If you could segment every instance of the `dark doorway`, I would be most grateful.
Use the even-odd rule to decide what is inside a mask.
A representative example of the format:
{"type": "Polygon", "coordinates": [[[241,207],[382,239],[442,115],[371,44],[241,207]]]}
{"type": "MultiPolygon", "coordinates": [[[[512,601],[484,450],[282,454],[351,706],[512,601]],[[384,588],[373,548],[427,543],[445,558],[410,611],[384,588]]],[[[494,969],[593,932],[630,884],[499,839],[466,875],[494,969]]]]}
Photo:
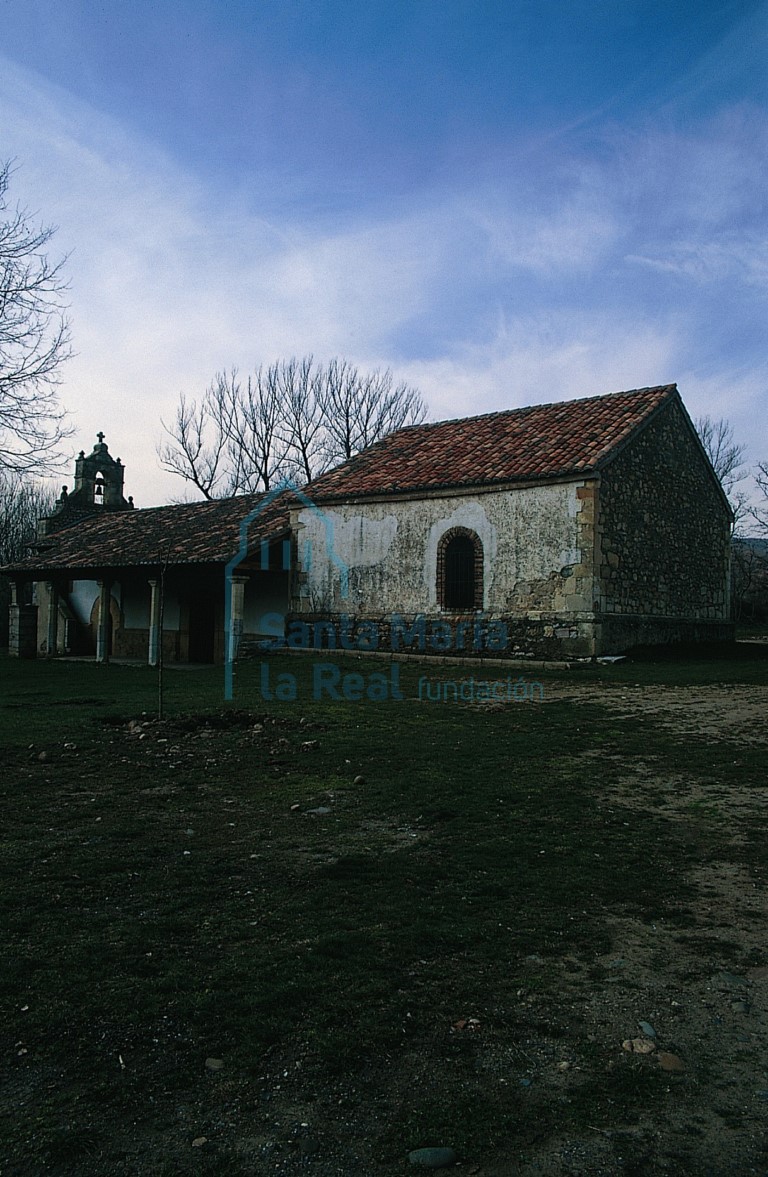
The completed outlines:
{"type": "Polygon", "coordinates": [[[468,535],[455,535],[447,545],[445,551],[444,607],[451,610],[473,609],[475,604],[475,545],[468,535]]]}
{"type": "Polygon", "coordinates": [[[190,662],[212,663],[214,661],[216,596],[214,592],[199,591],[189,598],[189,632],[188,657],[190,662]]]}

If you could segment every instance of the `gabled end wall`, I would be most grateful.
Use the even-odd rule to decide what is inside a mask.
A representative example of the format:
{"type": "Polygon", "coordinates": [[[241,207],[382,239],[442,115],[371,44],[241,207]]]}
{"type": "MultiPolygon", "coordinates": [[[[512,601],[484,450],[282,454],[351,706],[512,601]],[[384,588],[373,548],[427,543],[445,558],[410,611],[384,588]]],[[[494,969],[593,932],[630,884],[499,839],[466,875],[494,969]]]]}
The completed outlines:
{"type": "Polygon", "coordinates": [[[600,472],[595,540],[596,641],[601,653],[618,653],[635,645],[683,641],[734,640],[729,597],[731,517],[728,505],[679,398],[672,398],[600,472]]]}

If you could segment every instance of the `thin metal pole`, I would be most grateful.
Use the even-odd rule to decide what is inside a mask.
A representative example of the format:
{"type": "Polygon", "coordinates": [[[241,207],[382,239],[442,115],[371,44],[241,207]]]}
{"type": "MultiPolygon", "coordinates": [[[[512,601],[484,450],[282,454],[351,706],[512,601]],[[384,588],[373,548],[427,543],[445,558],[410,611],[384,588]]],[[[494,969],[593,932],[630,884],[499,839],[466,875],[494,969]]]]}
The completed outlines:
{"type": "Polygon", "coordinates": [[[160,574],[160,591],[158,633],[158,718],[162,721],[164,717],[163,671],[164,663],[163,638],[165,579],[165,574],[167,569],[170,551],[170,540],[160,574]]]}

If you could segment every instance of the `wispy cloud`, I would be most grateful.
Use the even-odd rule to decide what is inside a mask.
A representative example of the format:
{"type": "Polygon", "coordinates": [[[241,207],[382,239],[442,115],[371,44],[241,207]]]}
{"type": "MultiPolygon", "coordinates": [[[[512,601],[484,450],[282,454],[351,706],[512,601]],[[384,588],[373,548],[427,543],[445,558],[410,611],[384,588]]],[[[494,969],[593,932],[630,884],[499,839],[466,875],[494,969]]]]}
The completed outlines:
{"type": "Polygon", "coordinates": [[[748,234],[724,234],[719,241],[693,241],[671,242],[665,247],[663,256],[645,256],[641,254],[628,254],[625,260],[660,272],[677,275],[701,284],[734,280],[739,283],[759,286],[768,289],[768,236],[760,237],[748,234]]]}
{"type": "Polygon", "coordinates": [[[77,449],[102,427],[128,467],[128,482],[139,504],[164,501],[181,488],[156,465],[161,416],[169,420],[180,391],[199,394],[217,369],[234,364],[243,367],[289,354],[344,355],[361,364],[389,365],[424,391],[435,418],[676,380],[693,411],[732,416],[737,431],[753,439],[756,457],[768,452],[768,437],[755,437],[756,408],[765,403],[762,335],[754,328],[766,284],[765,197],[762,164],[768,144],[768,123],[760,112],[740,107],[684,134],[670,126],[626,133],[617,128],[563,145],[556,161],[547,148],[513,164],[500,147],[495,178],[463,176],[399,205],[328,224],[269,209],[243,185],[228,192],[219,181],[192,174],[150,140],[6,60],[0,71],[0,121],[4,154],[19,157],[15,194],[60,226],[55,245],[71,253],[72,313],[77,358],[68,367],[63,397],[75,414],[77,449]]]}
{"type": "Polygon", "coordinates": [[[511,273],[517,270],[527,271],[545,280],[566,278],[595,268],[609,256],[621,230],[615,212],[591,168],[583,168],[568,176],[565,182],[557,175],[538,173],[543,183],[537,192],[530,192],[529,182],[519,188],[512,177],[505,192],[502,185],[486,186],[469,194],[459,210],[465,213],[468,226],[475,226],[484,239],[491,263],[511,273]]]}
{"type": "Polygon", "coordinates": [[[642,383],[653,384],[674,381],[674,362],[681,343],[673,324],[664,331],[651,321],[622,320],[584,310],[517,318],[511,322],[499,321],[493,340],[482,345],[464,344],[453,357],[427,363],[416,362],[405,366],[409,378],[424,390],[437,416],[452,416],[584,396],[636,387],[639,373],[643,374],[642,383]]]}
{"type": "Polygon", "coordinates": [[[166,155],[93,110],[7,62],[0,83],[0,110],[6,151],[19,159],[15,193],[59,226],[55,246],[70,253],[71,311],[77,356],[67,368],[64,399],[75,414],[79,446],[102,427],[130,465],[138,502],[165,498],[173,484],[155,468],[154,448],[160,434],[160,417],[170,418],[180,390],[200,393],[216,370],[234,364],[247,366],[282,355],[305,352],[362,354],[373,350],[372,340],[396,330],[406,317],[427,307],[429,284],[441,244],[430,245],[427,224],[416,218],[317,233],[290,223],[276,225],[243,205],[241,195],[228,204],[215,197],[166,155]]]}

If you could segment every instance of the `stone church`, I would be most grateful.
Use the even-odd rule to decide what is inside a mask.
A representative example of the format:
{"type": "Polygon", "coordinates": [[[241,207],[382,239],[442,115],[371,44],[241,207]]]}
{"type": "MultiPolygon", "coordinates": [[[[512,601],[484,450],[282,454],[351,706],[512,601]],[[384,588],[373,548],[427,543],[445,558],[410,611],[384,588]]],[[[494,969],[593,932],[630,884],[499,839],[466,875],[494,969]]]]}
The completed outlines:
{"type": "Polygon", "coordinates": [[[63,492],[28,558],[6,570],[13,582],[11,653],[23,657],[62,653],[147,659],[218,661],[300,633],[322,634],[319,644],[346,646],[364,631],[379,649],[563,658],[618,654],[639,644],[733,639],[729,597],[731,510],[674,384],[403,428],[305,486],[209,502],[137,510],[123,492],[124,470],[100,435],[92,454],[78,457],[74,489],[63,492]],[[439,643],[424,642],[424,634],[439,633],[439,643]]]}

